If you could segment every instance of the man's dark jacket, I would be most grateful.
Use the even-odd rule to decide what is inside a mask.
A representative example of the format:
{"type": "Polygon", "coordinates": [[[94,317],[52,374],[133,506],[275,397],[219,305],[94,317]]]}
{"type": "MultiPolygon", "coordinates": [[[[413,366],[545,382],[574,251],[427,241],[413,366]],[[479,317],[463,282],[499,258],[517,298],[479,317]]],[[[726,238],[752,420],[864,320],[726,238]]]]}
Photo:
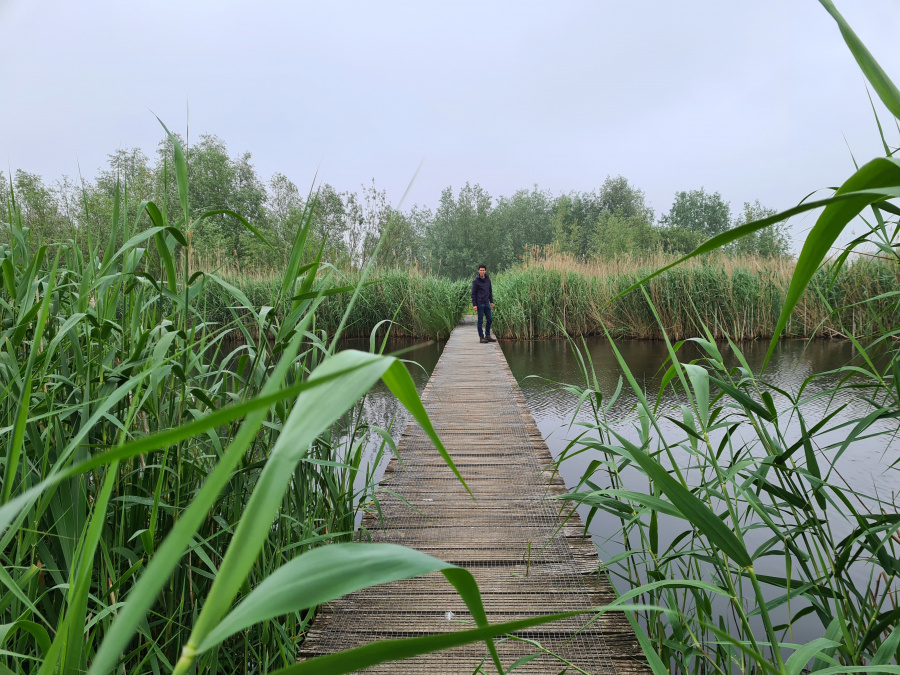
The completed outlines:
{"type": "Polygon", "coordinates": [[[481,306],[493,303],[492,287],[490,277],[486,273],[483,279],[477,274],[472,284],[471,298],[473,306],[481,306]]]}

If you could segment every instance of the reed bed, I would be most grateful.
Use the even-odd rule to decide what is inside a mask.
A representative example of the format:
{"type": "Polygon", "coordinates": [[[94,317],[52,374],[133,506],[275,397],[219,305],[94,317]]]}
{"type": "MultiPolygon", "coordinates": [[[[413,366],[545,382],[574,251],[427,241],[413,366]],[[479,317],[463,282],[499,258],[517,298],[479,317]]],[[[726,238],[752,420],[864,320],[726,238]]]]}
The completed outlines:
{"type": "MultiPolygon", "coordinates": [[[[175,297],[166,298],[150,281],[134,276],[143,270],[141,250],[132,248],[118,261],[83,258],[73,246],[31,249],[27,234],[18,229],[19,241],[0,252],[6,284],[0,299],[3,350],[0,359],[0,410],[10,425],[2,430],[5,453],[2,501],[6,503],[57,472],[114,449],[126,439],[145,440],[260,396],[279,359],[266,340],[223,348],[235,327],[234,319],[214,328],[186,321],[175,297]]],[[[62,672],[77,672],[88,665],[141,575],[212,475],[241,426],[226,419],[201,434],[165,445],[163,452],[144,452],[72,477],[37,497],[3,538],[3,565],[18,593],[5,591],[2,612],[6,626],[0,668],[5,673],[34,672],[29,664],[51,655],[51,642],[68,628],[72,632],[62,672]],[[97,529],[96,551],[86,563],[86,548],[92,526],[97,529]],[[73,592],[90,587],[80,605],[73,592]],[[88,586],[76,582],[80,573],[88,578],[88,586]]],[[[170,671],[180,654],[190,627],[206,599],[293,403],[288,398],[254,435],[223,491],[209,508],[129,644],[122,664],[127,672],[170,671]]],[[[278,512],[245,579],[251,589],[282,565],[319,545],[350,540],[360,495],[353,486],[361,465],[361,444],[366,432],[356,406],[310,444],[306,460],[291,469],[290,487],[279,499],[278,512]]],[[[306,610],[249,628],[205,655],[203,667],[215,672],[238,672],[287,664],[311,614],[306,610]]],[[[327,355],[325,345],[306,342],[292,365],[291,380],[301,382],[327,355]]],[[[275,330],[258,309],[231,297],[230,305],[275,330]]],[[[196,302],[203,302],[205,293],[198,282],[196,302]]]]}
{"type": "Polygon", "coordinates": [[[191,242],[186,163],[178,141],[172,135],[180,204],[167,211],[150,202],[141,206],[152,226],[141,230],[120,217],[118,194],[108,242],[90,246],[89,256],[72,243],[35,245],[13,198],[3,227],[10,243],[0,245],[0,424],[0,557],[0,673],[51,673],[268,672],[296,666],[296,650],[317,605],[355,589],[439,570],[454,580],[481,627],[487,625],[477,588],[468,572],[399,546],[350,544],[361,499],[378,508],[372,478],[362,464],[362,452],[371,433],[391,447],[390,435],[361,419],[362,398],[382,378],[430,436],[438,452],[453,466],[429,421],[403,363],[380,353],[335,349],[345,316],[328,313],[329,333],[315,323],[322,297],[351,296],[365,285],[364,271],[350,287],[335,286],[322,259],[302,260],[310,217],[298,230],[281,280],[265,279],[265,302],[256,305],[239,289],[211,271],[198,269],[179,253],[191,242]],[[213,305],[221,313],[216,323],[203,319],[213,305]]]}
{"type": "MultiPolygon", "coordinates": [[[[446,339],[469,305],[469,290],[467,282],[435,277],[417,270],[388,270],[375,270],[371,275],[372,281],[361,288],[343,329],[343,336],[352,338],[369,337],[376,326],[380,335],[391,326],[392,336],[425,339],[446,339]]],[[[254,270],[224,276],[229,282],[242,291],[254,306],[270,305],[281,281],[271,276],[254,270]]],[[[325,297],[316,313],[315,328],[331,333],[337,328],[350,304],[351,294],[343,293],[325,297]]],[[[232,320],[231,298],[226,291],[214,288],[204,301],[202,312],[205,319],[219,324],[232,320]]],[[[355,286],[359,282],[360,272],[333,273],[329,282],[329,289],[355,286]]],[[[256,329],[251,318],[245,316],[248,330],[252,333],[256,329]]]]}
{"type": "MultiPolygon", "coordinates": [[[[492,276],[495,297],[494,330],[501,338],[529,340],[600,334],[607,330],[616,337],[636,339],[662,339],[663,333],[648,302],[638,290],[616,299],[623,290],[674,259],[661,254],[644,258],[619,258],[585,264],[561,255],[532,260],[513,269],[492,276]]],[[[690,261],[649,280],[645,287],[668,335],[677,340],[696,334],[699,325],[707,326],[716,339],[750,340],[771,338],[796,264],[792,259],[742,257],[720,254],[690,261]]],[[[863,255],[848,265],[825,265],[818,270],[787,324],[785,336],[795,338],[861,338],[876,335],[900,319],[891,294],[900,290],[900,274],[895,266],[863,255]]],[[[373,274],[373,283],[362,288],[344,330],[347,337],[366,337],[386,318],[393,318],[394,335],[426,339],[445,339],[469,307],[469,281],[453,281],[413,269],[380,269],[373,274]]],[[[233,268],[221,275],[242,291],[254,307],[270,304],[281,283],[269,270],[233,268]]],[[[232,297],[220,287],[212,287],[200,307],[205,319],[218,324],[233,320],[232,297]]],[[[316,315],[316,326],[329,332],[335,329],[349,304],[349,295],[327,296],[316,315]]],[[[355,285],[359,272],[343,272],[332,276],[331,288],[355,285]]],[[[247,321],[247,330],[255,331],[253,320],[247,321]]]]}
{"type": "MultiPolygon", "coordinates": [[[[661,339],[664,333],[676,340],[696,335],[700,326],[707,326],[715,339],[751,340],[772,338],[795,267],[794,260],[729,256],[722,254],[692,260],[652,278],[644,285],[650,302],[638,289],[617,298],[628,287],[673,260],[662,255],[644,259],[623,259],[587,264],[559,256],[527,262],[520,267],[493,277],[496,304],[494,324],[497,334],[503,338],[530,339],[609,333],[622,338],[661,339]],[[660,316],[657,322],[650,301],[660,316]]],[[[895,265],[882,260],[862,256],[847,265],[823,265],[815,274],[785,329],[786,337],[862,337],[876,335],[900,320],[900,316],[891,294],[900,290],[900,273],[895,265]]]]}

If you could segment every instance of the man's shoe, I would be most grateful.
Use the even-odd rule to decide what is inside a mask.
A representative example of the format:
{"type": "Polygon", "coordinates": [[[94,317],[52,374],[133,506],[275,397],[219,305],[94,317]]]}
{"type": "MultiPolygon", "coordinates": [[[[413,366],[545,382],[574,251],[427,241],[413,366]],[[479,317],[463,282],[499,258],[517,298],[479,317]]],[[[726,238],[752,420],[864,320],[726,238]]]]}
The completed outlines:
{"type": "Polygon", "coordinates": [[[483,344],[483,343],[487,343],[488,341],[486,338],[482,337],[480,339],[479,337],[479,342],[483,344]]]}
{"type": "Polygon", "coordinates": [[[497,340],[489,335],[485,338],[486,343],[487,342],[497,342],[497,340]]]}

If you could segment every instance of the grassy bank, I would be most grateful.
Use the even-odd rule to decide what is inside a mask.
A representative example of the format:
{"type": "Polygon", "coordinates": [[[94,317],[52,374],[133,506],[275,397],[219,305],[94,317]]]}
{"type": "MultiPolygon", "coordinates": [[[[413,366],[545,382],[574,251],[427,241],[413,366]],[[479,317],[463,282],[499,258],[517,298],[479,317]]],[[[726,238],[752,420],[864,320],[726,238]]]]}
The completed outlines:
{"type": "MultiPolygon", "coordinates": [[[[637,281],[671,261],[670,257],[658,256],[647,259],[624,259],[586,265],[564,257],[536,261],[493,277],[496,304],[494,324],[497,334],[504,338],[535,339],[561,336],[560,325],[571,335],[603,333],[604,327],[617,337],[653,339],[662,338],[662,330],[644,296],[638,289],[618,299],[613,298],[637,281]]],[[[662,325],[671,339],[681,339],[698,334],[700,325],[707,326],[715,338],[754,339],[772,337],[794,269],[792,260],[715,255],[683,264],[650,280],[644,287],[660,315],[662,325]]],[[[825,265],[815,275],[786,327],[786,337],[840,337],[852,334],[859,337],[877,334],[900,321],[900,314],[891,295],[877,301],[871,299],[900,291],[900,273],[895,265],[863,256],[854,262],[837,268],[825,265]]]]}
{"type": "MultiPolygon", "coordinates": [[[[527,340],[562,337],[560,326],[570,335],[602,334],[604,327],[619,338],[660,339],[663,334],[648,303],[639,290],[615,300],[615,296],[651,272],[673,260],[661,255],[640,259],[626,258],[588,265],[560,256],[534,261],[492,276],[495,297],[494,330],[502,338],[527,340]]],[[[772,336],[795,265],[792,260],[718,255],[686,263],[650,280],[645,287],[669,336],[676,340],[695,335],[702,324],[718,339],[766,339],[772,336]]],[[[900,275],[895,265],[861,255],[854,263],[837,267],[825,265],[814,276],[785,330],[787,337],[864,337],[878,334],[900,320],[900,314],[890,294],[900,291],[900,275]]],[[[374,283],[362,289],[345,327],[346,336],[367,338],[377,323],[395,316],[394,334],[418,338],[446,338],[469,306],[469,280],[452,282],[411,268],[373,272],[374,283]]],[[[250,270],[223,275],[257,307],[271,305],[281,281],[270,273],[250,270]]],[[[204,319],[223,325],[234,320],[233,300],[226,290],[213,286],[201,305],[204,319]]],[[[316,313],[315,326],[330,333],[336,329],[350,301],[348,293],[327,297],[316,313]]],[[[345,273],[333,276],[332,287],[352,286],[359,280],[359,273],[345,273]]],[[[246,322],[252,332],[253,321],[246,322]]]]}
{"type": "MultiPolygon", "coordinates": [[[[430,276],[413,269],[373,272],[371,278],[374,282],[362,288],[345,325],[344,332],[345,337],[368,337],[375,326],[387,319],[393,319],[395,325],[391,332],[394,336],[446,339],[470,303],[468,284],[430,276]]],[[[271,300],[280,284],[280,280],[260,274],[249,273],[226,277],[246,295],[252,305],[259,307],[271,304],[271,300]]],[[[315,328],[331,334],[336,330],[350,303],[351,294],[343,293],[325,297],[315,315],[315,328]]],[[[204,316],[213,321],[226,322],[231,319],[229,307],[230,297],[224,292],[214,288],[204,304],[204,316]]],[[[359,272],[334,274],[330,283],[331,288],[354,286],[359,282],[359,272]]]]}

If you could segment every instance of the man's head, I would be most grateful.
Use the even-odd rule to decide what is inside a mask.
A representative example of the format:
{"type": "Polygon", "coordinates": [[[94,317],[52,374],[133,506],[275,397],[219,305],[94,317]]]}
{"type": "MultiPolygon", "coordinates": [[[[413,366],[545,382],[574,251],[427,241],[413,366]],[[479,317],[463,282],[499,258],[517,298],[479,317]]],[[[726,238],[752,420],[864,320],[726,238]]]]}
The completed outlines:
{"type": "Polygon", "coordinates": [[[481,278],[484,278],[486,274],[486,267],[484,264],[480,265],[478,269],[478,273],[481,278]]]}

